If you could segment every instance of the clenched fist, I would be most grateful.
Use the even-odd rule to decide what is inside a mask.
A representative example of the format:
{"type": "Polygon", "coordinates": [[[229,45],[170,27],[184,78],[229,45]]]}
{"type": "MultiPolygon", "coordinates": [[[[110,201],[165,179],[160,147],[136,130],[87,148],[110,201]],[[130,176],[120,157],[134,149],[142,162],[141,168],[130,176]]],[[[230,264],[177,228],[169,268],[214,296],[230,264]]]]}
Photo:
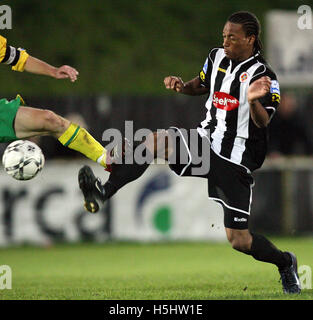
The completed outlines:
{"type": "Polygon", "coordinates": [[[249,87],[248,91],[247,96],[249,103],[254,102],[255,100],[260,98],[264,96],[270,91],[271,84],[271,80],[268,76],[264,76],[259,79],[253,82],[249,87]]]}
{"type": "Polygon", "coordinates": [[[175,76],[167,76],[164,80],[164,82],[166,89],[170,89],[173,90],[177,92],[182,92],[184,88],[184,84],[183,80],[179,77],[175,76]]]}

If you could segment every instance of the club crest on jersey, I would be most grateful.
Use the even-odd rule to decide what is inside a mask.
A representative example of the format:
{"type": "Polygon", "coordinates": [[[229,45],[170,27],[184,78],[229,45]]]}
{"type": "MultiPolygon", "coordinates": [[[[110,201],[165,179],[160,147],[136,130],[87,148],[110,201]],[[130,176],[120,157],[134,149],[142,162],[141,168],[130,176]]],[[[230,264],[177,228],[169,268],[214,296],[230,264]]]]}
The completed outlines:
{"type": "Polygon", "coordinates": [[[213,99],[213,104],[216,108],[224,110],[229,111],[233,110],[239,107],[239,101],[234,97],[226,93],[222,92],[214,92],[213,99]]]}
{"type": "Polygon", "coordinates": [[[246,81],[247,80],[249,76],[247,72],[243,72],[243,74],[242,72],[239,78],[239,81],[242,83],[246,81]]]}

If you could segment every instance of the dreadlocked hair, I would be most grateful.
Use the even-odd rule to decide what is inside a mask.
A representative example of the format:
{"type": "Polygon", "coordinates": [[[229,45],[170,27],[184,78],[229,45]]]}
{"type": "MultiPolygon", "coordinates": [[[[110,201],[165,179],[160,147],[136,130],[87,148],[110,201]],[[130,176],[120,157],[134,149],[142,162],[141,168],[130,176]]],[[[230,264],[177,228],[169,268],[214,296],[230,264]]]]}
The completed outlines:
{"type": "Polygon", "coordinates": [[[253,35],[255,36],[254,49],[254,54],[260,53],[261,55],[263,47],[262,43],[260,39],[261,28],[260,23],[256,16],[254,14],[247,11],[240,11],[234,13],[229,17],[227,21],[238,24],[242,25],[242,27],[246,34],[246,36],[250,36],[253,35]]]}

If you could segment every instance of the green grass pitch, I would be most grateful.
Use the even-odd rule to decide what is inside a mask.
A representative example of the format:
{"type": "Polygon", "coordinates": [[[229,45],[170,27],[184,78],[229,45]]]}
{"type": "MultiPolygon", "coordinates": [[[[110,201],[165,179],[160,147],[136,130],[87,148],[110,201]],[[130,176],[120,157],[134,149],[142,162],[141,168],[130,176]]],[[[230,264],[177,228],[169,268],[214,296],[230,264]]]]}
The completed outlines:
{"type": "MultiPolygon", "coordinates": [[[[251,257],[233,250],[228,243],[212,243],[200,242],[185,243],[148,243],[144,244],[132,243],[122,243],[59,245],[49,248],[25,247],[0,249],[0,265],[9,265],[12,270],[12,289],[0,290],[0,300],[36,300],[40,299],[51,300],[185,300],[238,299],[288,299],[313,300],[313,289],[304,289],[300,295],[283,295],[277,267],[256,261],[251,257]]],[[[269,237],[280,249],[296,252],[298,259],[298,266],[306,265],[313,269],[313,238],[275,238],[269,237]]]]}

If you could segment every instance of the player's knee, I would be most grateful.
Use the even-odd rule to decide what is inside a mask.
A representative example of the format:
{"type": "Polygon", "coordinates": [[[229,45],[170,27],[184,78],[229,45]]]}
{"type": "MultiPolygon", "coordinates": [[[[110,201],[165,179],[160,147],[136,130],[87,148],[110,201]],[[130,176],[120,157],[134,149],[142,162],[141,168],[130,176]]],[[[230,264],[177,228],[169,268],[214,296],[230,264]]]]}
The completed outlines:
{"type": "Polygon", "coordinates": [[[238,251],[242,252],[246,252],[250,250],[250,244],[246,241],[242,239],[236,239],[231,242],[232,248],[238,251]]]}
{"type": "Polygon", "coordinates": [[[233,249],[234,249],[241,252],[247,252],[250,250],[251,246],[251,241],[249,236],[240,234],[241,233],[232,233],[227,235],[228,240],[230,243],[233,249]]]}
{"type": "Polygon", "coordinates": [[[52,111],[50,110],[42,110],[40,115],[40,119],[43,131],[54,133],[60,133],[65,131],[67,126],[68,126],[67,121],[52,111]]]}

